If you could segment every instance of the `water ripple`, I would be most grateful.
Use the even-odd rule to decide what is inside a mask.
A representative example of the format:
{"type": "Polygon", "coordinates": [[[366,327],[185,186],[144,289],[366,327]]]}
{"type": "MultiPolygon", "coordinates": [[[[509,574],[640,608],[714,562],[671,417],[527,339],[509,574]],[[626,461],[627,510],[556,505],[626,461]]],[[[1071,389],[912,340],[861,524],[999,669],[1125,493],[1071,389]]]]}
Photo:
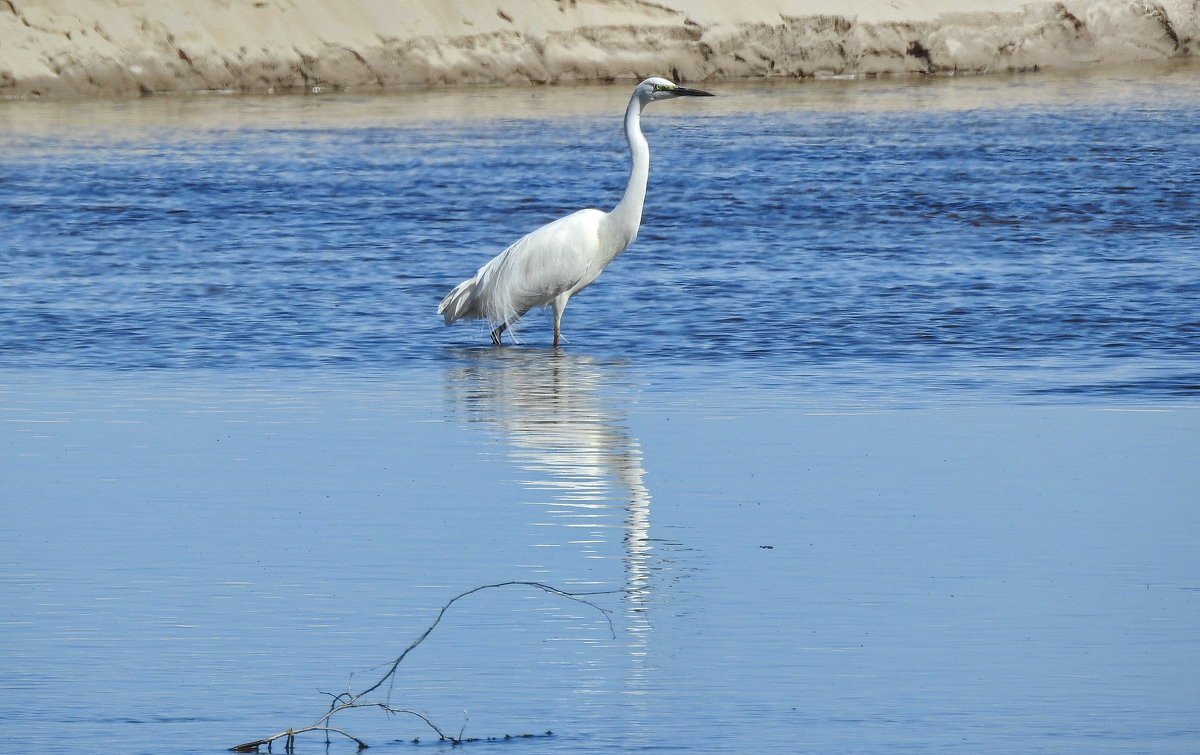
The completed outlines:
{"type": "MultiPolygon", "coordinates": [[[[570,349],[599,357],[637,356],[652,369],[751,362],[777,374],[854,372],[886,389],[949,369],[975,372],[974,383],[1000,393],[1089,390],[1189,394],[1200,380],[1190,363],[1200,352],[1200,277],[1194,219],[1200,217],[1198,97],[1173,96],[1136,103],[924,110],[916,87],[911,107],[856,111],[790,109],[696,117],[661,111],[646,118],[655,160],[642,235],[592,290],[574,300],[565,322],[570,349]],[[1079,383],[1059,384],[1055,371],[1079,374],[1079,383]],[[1134,381],[1113,378],[1134,367],[1142,372],[1134,381]]],[[[0,210],[8,241],[0,313],[0,366],[109,368],[381,366],[442,359],[440,347],[482,342],[480,327],[443,328],[433,309],[443,292],[519,234],[576,207],[615,202],[627,169],[616,117],[356,127],[288,127],[280,123],[213,132],[191,141],[171,130],[80,141],[26,135],[1,151],[0,210]]],[[[531,346],[546,341],[547,320],[532,315],[520,332],[531,346]]]]}

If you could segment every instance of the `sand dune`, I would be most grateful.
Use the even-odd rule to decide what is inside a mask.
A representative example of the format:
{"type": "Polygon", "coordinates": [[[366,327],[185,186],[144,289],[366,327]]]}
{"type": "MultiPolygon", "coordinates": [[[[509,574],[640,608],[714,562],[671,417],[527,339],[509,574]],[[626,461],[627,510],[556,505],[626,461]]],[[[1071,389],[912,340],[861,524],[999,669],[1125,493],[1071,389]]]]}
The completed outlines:
{"type": "Polygon", "coordinates": [[[1021,4],[998,0],[843,0],[839,3],[796,0],[503,0],[486,3],[455,0],[1,0],[0,5],[0,96],[81,96],[221,90],[256,91],[367,89],[456,84],[490,84],[630,78],[661,74],[688,81],[736,78],[1009,71],[1197,56],[1200,51],[1200,3],[1190,0],[1069,0],[1021,4]]]}

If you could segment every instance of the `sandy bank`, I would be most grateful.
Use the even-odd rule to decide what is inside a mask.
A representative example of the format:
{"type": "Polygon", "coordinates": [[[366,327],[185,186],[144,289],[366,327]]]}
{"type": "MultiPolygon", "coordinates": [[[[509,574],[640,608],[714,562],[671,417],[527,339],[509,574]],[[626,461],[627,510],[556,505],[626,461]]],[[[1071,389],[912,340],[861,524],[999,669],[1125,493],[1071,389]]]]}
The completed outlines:
{"type": "Polygon", "coordinates": [[[1197,56],[1200,51],[1200,4],[1189,0],[1073,0],[1020,4],[998,0],[844,0],[838,4],[809,0],[501,0],[491,3],[439,0],[0,0],[0,96],[80,96],[216,90],[247,91],[390,88],[447,84],[498,84],[629,78],[660,74],[690,81],[730,78],[1008,71],[1197,56]]]}

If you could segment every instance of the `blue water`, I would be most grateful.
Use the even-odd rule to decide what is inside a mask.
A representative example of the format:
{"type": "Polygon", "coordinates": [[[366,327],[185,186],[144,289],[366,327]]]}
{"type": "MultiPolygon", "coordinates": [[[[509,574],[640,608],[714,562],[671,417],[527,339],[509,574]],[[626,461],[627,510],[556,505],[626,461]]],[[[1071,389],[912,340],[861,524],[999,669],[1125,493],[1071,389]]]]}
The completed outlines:
{"type": "MultiPolygon", "coordinates": [[[[455,593],[498,581],[530,579],[596,595],[598,610],[514,587],[465,599],[409,660],[386,698],[473,737],[553,733],[536,739],[471,745],[481,751],[1196,752],[1200,739],[1193,689],[1200,670],[1200,509],[1200,233],[1200,75],[1184,67],[1087,75],[712,85],[722,97],[653,105],[644,117],[654,162],[641,237],[565,314],[566,348],[550,351],[550,318],[532,312],[519,327],[523,346],[491,348],[483,325],[443,326],[435,306],[448,289],[522,233],[577,207],[615,203],[628,165],[618,124],[627,86],[303,97],[0,103],[0,723],[10,749],[32,752],[213,752],[314,720],[338,691],[367,687],[455,593]]],[[[334,721],[384,752],[447,751],[418,720],[359,710],[334,721]]],[[[301,740],[300,752],[326,751],[318,737],[301,740]]]]}
{"type": "MultiPolygon", "coordinates": [[[[804,86],[787,93],[793,107],[754,110],[776,92],[736,86],[720,105],[673,102],[650,109],[645,120],[655,159],[642,234],[594,287],[573,301],[564,326],[572,347],[597,356],[635,359],[652,367],[754,365],[779,379],[868,380],[889,390],[977,388],[985,392],[1194,395],[1200,383],[1200,237],[1194,228],[1200,213],[1200,90],[1192,69],[1107,100],[1092,80],[1045,103],[1005,105],[1006,94],[1036,82],[944,82],[992,104],[964,109],[922,101],[929,85],[840,82],[845,99],[807,110],[804,86]],[[890,109],[871,109],[872,100],[887,96],[890,109]],[[908,89],[909,108],[894,107],[908,89]]],[[[5,135],[0,202],[6,238],[4,292],[0,305],[0,367],[142,368],[389,367],[447,359],[447,349],[487,343],[478,325],[444,329],[434,309],[447,290],[519,235],[577,207],[615,204],[627,171],[618,115],[470,119],[378,125],[322,119],[318,100],[298,100],[241,128],[168,123],[128,130],[120,122],[5,135]]],[[[519,332],[527,345],[548,344],[549,321],[534,314],[519,332]]],[[[266,107],[254,100],[230,99],[207,104],[236,112],[266,107]]],[[[339,104],[352,111],[380,107],[363,98],[339,104]]],[[[619,108],[624,90],[601,90],[619,108]]]]}

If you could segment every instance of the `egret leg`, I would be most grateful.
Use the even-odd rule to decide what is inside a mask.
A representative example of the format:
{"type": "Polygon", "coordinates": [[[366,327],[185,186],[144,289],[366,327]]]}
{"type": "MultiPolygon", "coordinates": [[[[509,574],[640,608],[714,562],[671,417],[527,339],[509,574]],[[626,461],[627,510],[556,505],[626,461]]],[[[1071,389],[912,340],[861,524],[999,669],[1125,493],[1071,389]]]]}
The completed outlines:
{"type": "Polygon", "coordinates": [[[562,294],[554,300],[553,307],[553,324],[554,328],[553,339],[553,348],[559,348],[561,337],[561,320],[568,298],[568,294],[562,294]]]}
{"type": "Polygon", "coordinates": [[[514,323],[528,312],[527,308],[517,313],[516,315],[502,323],[491,331],[491,337],[493,344],[497,346],[501,345],[501,335],[514,323]]]}
{"type": "Polygon", "coordinates": [[[501,345],[501,335],[508,327],[508,323],[506,322],[493,329],[490,334],[493,345],[497,346],[501,345]]]}

